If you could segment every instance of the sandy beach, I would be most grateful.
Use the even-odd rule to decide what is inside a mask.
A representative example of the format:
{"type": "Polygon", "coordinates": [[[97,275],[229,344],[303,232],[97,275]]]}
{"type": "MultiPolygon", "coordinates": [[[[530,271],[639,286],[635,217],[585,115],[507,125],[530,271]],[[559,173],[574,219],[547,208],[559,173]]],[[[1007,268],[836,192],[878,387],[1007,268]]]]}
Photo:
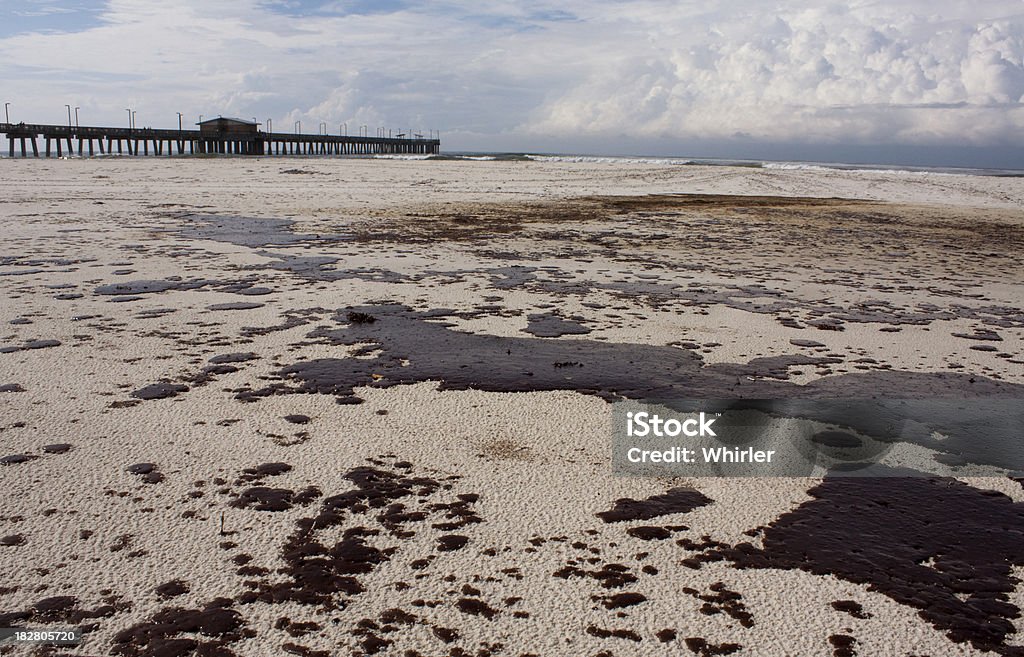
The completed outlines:
{"type": "Polygon", "coordinates": [[[610,469],[611,405],[615,399],[849,397],[1024,399],[1024,178],[633,163],[252,158],[0,160],[0,491],[0,626],[87,629],[79,647],[4,646],[0,654],[147,656],[377,655],[475,657],[678,655],[1024,655],[1024,488],[1020,476],[965,477],[948,458],[948,477],[867,479],[620,477],[610,469]]]}

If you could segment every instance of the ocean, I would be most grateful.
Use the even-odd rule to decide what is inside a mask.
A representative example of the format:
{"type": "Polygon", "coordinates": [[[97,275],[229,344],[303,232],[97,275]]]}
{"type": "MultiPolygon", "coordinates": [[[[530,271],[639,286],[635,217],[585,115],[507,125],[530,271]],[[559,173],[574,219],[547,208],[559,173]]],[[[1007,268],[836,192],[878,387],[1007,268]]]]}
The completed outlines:
{"type": "Polygon", "coordinates": [[[661,166],[720,166],[786,170],[801,170],[818,171],[837,170],[854,172],[915,175],[919,174],[972,175],[1003,177],[1024,177],[1024,169],[910,166],[905,165],[859,164],[828,162],[786,161],[651,156],[615,156],[609,155],[490,152],[444,152],[434,155],[378,155],[373,157],[380,159],[475,161],[501,161],[591,163],[618,163],[661,166]]]}

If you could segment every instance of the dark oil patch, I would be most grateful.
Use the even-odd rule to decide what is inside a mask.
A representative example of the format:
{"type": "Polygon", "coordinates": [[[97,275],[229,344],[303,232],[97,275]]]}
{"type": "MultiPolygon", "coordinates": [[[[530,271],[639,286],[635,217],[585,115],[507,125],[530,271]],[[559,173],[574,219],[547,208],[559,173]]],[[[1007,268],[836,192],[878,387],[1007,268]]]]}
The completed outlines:
{"type": "Polygon", "coordinates": [[[0,385],[0,393],[17,393],[24,392],[27,390],[19,384],[15,383],[6,384],[0,385]]]}
{"type": "Polygon", "coordinates": [[[749,628],[754,626],[753,616],[742,601],[742,596],[738,592],[730,590],[723,582],[716,582],[709,587],[711,592],[703,593],[690,587],[683,587],[682,592],[704,602],[699,611],[705,615],[712,615],[724,613],[744,627],[749,628]]]}
{"type": "MultiPolygon", "coordinates": [[[[570,390],[607,399],[744,399],[853,398],[865,395],[907,398],[972,397],[1024,398],[1024,386],[968,374],[879,371],[832,375],[799,386],[787,380],[794,366],[827,365],[843,362],[841,358],[799,355],[756,358],[745,364],[717,363],[706,366],[699,354],[676,347],[613,343],[591,340],[556,340],[472,334],[456,330],[454,324],[443,320],[451,311],[416,312],[395,303],[354,308],[347,311],[372,313],[378,320],[372,323],[349,323],[342,314],[335,317],[341,328],[316,328],[308,337],[356,348],[351,357],[317,359],[295,363],[280,370],[277,376],[299,383],[298,391],[332,395],[349,404],[359,401],[353,389],[364,386],[380,388],[439,380],[442,391],[474,389],[497,392],[570,390]],[[552,365],[571,362],[580,365],[567,369],[552,365]]],[[[247,394],[250,398],[296,392],[280,383],[247,394]]]]}
{"type": "Polygon", "coordinates": [[[164,399],[177,396],[180,393],[187,392],[189,389],[188,385],[164,382],[149,385],[132,392],[130,396],[137,399],[144,400],[164,399]]]}
{"type": "Polygon", "coordinates": [[[303,425],[308,423],[312,420],[309,416],[302,414],[291,414],[283,417],[289,423],[303,425]]]}
{"type": "Polygon", "coordinates": [[[13,547],[23,545],[27,542],[23,535],[19,534],[14,534],[0,537],[0,546],[5,547],[13,547]]]}
{"type": "Polygon", "coordinates": [[[678,487],[669,490],[664,494],[656,495],[644,500],[636,500],[628,498],[622,498],[616,501],[611,510],[597,513],[597,517],[608,523],[635,520],[646,520],[672,514],[687,513],[697,508],[709,504],[713,501],[696,490],[678,487]]]}
{"type": "Polygon", "coordinates": [[[139,463],[127,467],[126,472],[139,476],[146,483],[154,484],[162,482],[165,478],[158,468],[156,464],[152,463],[139,463]]]}
{"type": "Polygon", "coordinates": [[[711,548],[710,559],[729,558],[739,568],[797,569],[820,575],[830,575],[864,585],[918,611],[919,615],[954,641],[1008,656],[1019,649],[1005,645],[1006,638],[1016,633],[1012,621],[1021,611],[1008,600],[1018,583],[1012,573],[1012,565],[1024,565],[1024,506],[995,491],[979,490],[955,480],[936,478],[881,477],[877,478],[828,478],[808,492],[814,499],[777,519],[762,531],[762,549],[747,544],[711,548]]]}
{"type": "Polygon", "coordinates": [[[392,640],[382,637],[371,632],[366,632],[364,637],[359,643],[364,655],[371,655],[379,653],[393,644],[392,640]]]}
{"type": "Polygon", "coordinates": [[[258,486],[248,488],[229,504],[236,508],[251,508],[257,511],[279,512],[291,509],[293,505],[293,490],[287,489],[258,486]]]}
{"type": "Polygon", "coordinates": [[[672,532],[663,527],[651,526],[641,526],[627,529],[626,533],[631,536],[645,541],[656,540],[664,540],[672,537],[672,532]]]}
{"type": "Polygon", "coordinates": [[[243,470],[236,483],[248,483],[262,480],[266,477],[278,476],[286,473],[292,470],[292,465],[282,462],[268,462],[249,468],[243,470]]]}
{"type": "Polygon", "coordinates": [[[604,588],[621,588],[629,584],[635,583],[638,579],[627,566],[615,563],[604,564],[598,569],[588,569],[570,563],[553,573],[554,577],[565,579],[572,577],[582,577],[594,579],[604,588]]]}
{"type": "Polygon", "coordinates": [[[52,339],[35,340],[27,341],[18,346],[12,346],[0,347],[0,353],[11,353],[56,347],[62,344],[60,341],[52,339]]]}
{"type": "Polygon", "coordinates": [[[257,359],[260,357],[251,352],[241,352],[239,353],[222,354],[210,358],[208,362],[212,364],[229,364],[245,362],[257,359]]]}
{"type": "Polygon", "coordinates": [[[301,657],[332,657],[331,651],[315,650],[307,646],[305,646],[291,642],[287,642],[281,645],[281,649],[288,654],[298,655],[301,657]]]}
{"type": "Polygon", "coordinates": [[[162,599],[167,599],[179,596],[189,592],[190,588],[186,582],[180,579],[174,579],[158,586],[154,589],[157,595],[162,599]]]}
{"type": "Polygon", "coordinates": [[[454,642],[460,637],[459,633],[454,629],[438,626],[434,626],[432,629],[432,633],[443,642],[447,644],[454,642]]]}
{"type": "Polygon", "coordinates": [[[458,535],[446,535],[438,538],[437,541],[439,551],[453,551],[462,549],[469,541],[469,537],[458,535]]]}
{"type": "Polygon", "coordinates": [[[603,639],[612,638],[617,638],[638,642],[642,641],[640,635],[631,630],[625,629],[610,629],[600,628],[594,625],[589,625],[586,629],[586,633],[592,636],[603,639]]]}
{"type": "Polygon", "coordinates": [[[836,610],[846,613],[855,618],[862,619],[868,619],[872,617],[872,614],[865,612],[861,604],[853,600],[839,600],[831,602],[831,606],[836,610]]]}
{"type": "Polygon", "coordinates": [[[321,631],[322,627],[319,623],[313,622],[296,622],[287,617],[281,617],[274,623],[274,628],[280,630],[285,630],[291,636],[297,638],[313,632],[321,631]]]}
{"type": "Polygon", "coordinates": [[[357,488],[324,498],[316,515],[297,519],[295,530],[282,547],[281,558],[285,565],[279,571],[287,579],[255,582],[253,590],[242,595],[242,602],[292,602],[332,609],[345,604],[344,597],[361,594],[364,588],[358,576],[372,571],[380,564],[390,560],[392,553],[399,547],[377,547],[366,540],[381,534],[380,530],[350,525],[357,517],[372,514],[387,534],[400,539],[409,538],[406,524],[425,521],[429,513],[447,513],[455,505],[469,505],[464,501],[450,504],[428,503],[422,500],[442,489],[443,484],[436,479],[412,476],[376,467],[362,466],[348,471],[344,477],[357,488]],[[319,538],[321,531],[327,536],[337,536],[331,529],[343,524],[347,526],[339,542],[323,543],[319,538]],[[410,512],[397,502],[404,498],[418,499],[423,511],[410,512]]]}
{"type": "Polygon", "coordinates": [[[576,317],[564,318],[555,313],[544,313],[527,315],[528,324],[524,331],[538,337],[559,337],[565,335],[580,335],[587,334],[592,331],[581,323],[584,318],[576,317]]]}
{"type": "Polygon", "coordinates": [[[346,318],[349,323],[356,324],[369,324],[375,322],[376,318],[372,315],[364,312],[351,311],[346,314],[346,318]]]}
{"type": "Polygon", "coordinates": [[[197,279],[185,280],[175,277],[161,280],[142,280],[121,282],[97,286],[94,291],[96,295],[113,297],[113,301],[128,299],[140,299],[142,294],[158,294],[170,291],[189,291],[210,289],[214,291],[247,295],[260,295],[272,292],[268,288],[258,287],[256,278],[252,279],[226,282],[208,279],[197,279]]]}
{"type": "Polygon", "coordinates": [[[166,657],[195,654],[228,657],[236,655],[229,647],[243,638],[245,622],[237,611],[231,608],[232,601],[225,598],[217,598],[201,609],[191,609],[179,607],[166,607],[154,614],[149,620],[132,626],[117,633],[113,641],[112,654],[128,657],[166,657]],[[183,635],[193,635],[186,638],[178,638],[183,635]]]}
{"type": "Polygon", "coordinates": [[[66,443],[57,443],[43,446],[43,452],[49,454],[65,454],[73,449],[73,445],[66,443]]]}
{"type": "Polygon", "coordinates": [[[684,644],[692,653],[701,657],[715,657],[732,654],[742,649],[741,644],[731,643],[713,644],[701,637],[689,637],[684,640],[684,644]]]}
{"type": "Polygon", "coordinates": [[[160,293],[172,290],[179,291],[200,289],[217,283],[217,281],[202,279],[189,280],[191,281],[175,280],[142,280],[102,285],[95,289],[94,293],[98,295],[132,295],[160,293]]]}
{"type": "Polygon", "coordinates": [[[37,455],[21,454],[11,454],[0,458],[0,466],[7,466],[25,463],[39,458],[37,455]]]}
{"type": "Polygon", "coordinates": [[[27,610],[5,613],[0,613],[0,626],[16,626],[21,627],[26,624],[43,625],[50,625],[61,623],[78,626],[86,633],[95,629],[94,623],[85,623],[94,619],[107,618],[131,608],[131,604],[112,594],[108,595],[109,591],[102,591],[100,604],[91,609],[80,607],[80,600],[73,596],[54,596],[39,600],[27,610]]]}
{"type": "Polygon", "coordinates": [[[265,304],[256,302],[231,302],[229,303],[214,304],[207,307],[208,310],[215,311],[249,310],[264,307],[265,304]]]}
{"type": "Polygon", "coordinates": [[[624,592],[605,596],[594,596],[594,600],[601,601],[606,609],[618,609],[638,605],[648,600],[645,595],[635,592],[624,592]]]}
{"type": "Polygon", "coordinates": [[[855,647],[857,642],[855,638],[851,636],[842,634],[830,635],[828,640],[833,648],[832,657],[856,657],[856,652],[855,647]]]}
{"type": "Polygon", "coordinates": [[[284,246],[317,241],[323,243],[339,241],[340,237],[311,235],[296,233],[291,230],[295,222],[291,220],[256,217],[194,214],[183,217],[184,223],[180,231],[184,235],[193,239],[219,241],[252,248],[284,246]]]}
{"type": "Polygon", "coordinates": [[[456,603],[456,608],[460,611],[467,614],[481,616],[491,621],[499,612],[498,610],[492,607],[482,600],[475,598],[460,598],[456,603]]]}
{"type": "Polygon", "coordinates": [[[673,641],[678,637],[676,629],[667,628],[657,632],[655,635],[661,643],[668,643],[673,641]]]}
{"type": "Polygon", "coordinates": [[[956,333],[952,333],[953,336],[972,340],[1001,342],[1004,339],[995,331],[990,329],[980,328],[976,328],[974,334],[956,333]]]}
{"type": "Polygon", "coordinates": [[[418,619],[416,615],[408,613],[401,609],[395,608],[391,608],[381,613],[380,620],[387,624],[393,624],[412,625],[416,623],[418,619]]]}
{"type": "MultiPolygon", "coordinates": [[[[702,365],[700,358],[688,352],[670,347],[613,344],[584,340],[558,341],[535,338],[506,338],[453,331],[450,324],[437,321],[444,313],[417,313],[397,304],[362,307],[356,311],[372,313],[378,318],[373,324],[348,324],[338,329],[316,329],[309,337],[328,339],[338,345],[358,346],[356,357],[341,359],[317,359],[288,366],[279,373],[302,384],[302,390],[350,398],[355,396],[353,388],[361,386],[385,387],[428,381],[441,381],[442,390],[476,389],[503,392],[573,389],[611,399],[621,397],[672,397],[671,391],[693,383],[702,365]],[[568,373],[551,365],[568,360],[584,364],[568,373]]],[[[717,378],[721,392],[736,393],[737,378],[730,375],[717,378]]]]}

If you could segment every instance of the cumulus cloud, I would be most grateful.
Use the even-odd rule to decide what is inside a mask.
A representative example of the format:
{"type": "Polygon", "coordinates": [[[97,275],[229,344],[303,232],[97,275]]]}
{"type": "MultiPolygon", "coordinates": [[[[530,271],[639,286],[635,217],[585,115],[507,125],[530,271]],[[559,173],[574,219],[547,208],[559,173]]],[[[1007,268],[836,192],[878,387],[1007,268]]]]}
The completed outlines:
{"type": "Polygon", "coordinates": [[[409,2],[209,0],[109,0],[95,23],[71,30],[26,32],[0,39],[0,88],[19,110],[35,120],[55,120],[66,102],[76,102],[97,122],[118,120],[129,103],[153,124],[170,123],[177,112],[269,117],[284,128],[299,120],[312,131],[324,120],[335,133],[345,121],[352,133],[360,125],[443,130],[447,135],[599,138],[678,139],[741,138],[775,142],[1024,145],[1024,5],[1018,0],[913,0],[826,2],[787,0],[566,0],[555,5],[505,0],[409,2]]]}
{"type": "Polygon", "coordinates": [[[805,8],[796,3],[759,4],[760,10],[744,11],[734,4],[697,27],[665,6],[660,21],[629,26],[625,39],[630,42],[630,55],[615,66],[593,67],[576,86],[552,97],[539,111],[538,131],[636,132],[649,135],[691,135],[727,137],[738,132],[769,140],[898,141],[917,143],[968,140],[978,144],[1022,138],[1024,89],[1024,18],[1008,14],[991,20],[969,16],[939,16],[925,3],[887,3],[883,12],[876,3],[844,3],[805,8]]]}

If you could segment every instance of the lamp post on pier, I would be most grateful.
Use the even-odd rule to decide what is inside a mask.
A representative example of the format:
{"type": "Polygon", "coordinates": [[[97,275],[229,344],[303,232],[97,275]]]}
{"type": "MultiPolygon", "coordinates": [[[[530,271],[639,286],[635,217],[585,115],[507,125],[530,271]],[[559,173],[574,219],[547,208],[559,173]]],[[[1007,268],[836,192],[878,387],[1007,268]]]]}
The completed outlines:
{"type": "MultiPolygon", "coordinates": [[[[182,120],[183,116],[181,112],[176,112],[178,119],[178,130],[179,132],[177,145],[179,150],[179,155],[182,155],[184,152],[184,142],[182,138],[182,120]]],[[[171,147],[168,143],[169,155],[171,154],[171,147]]]]}
{"type": "Polygon", "coordinates": [[[70,105],[66,103],[65,107],[67,108],[68,114],[68,122],[69,132],[73,127],[71,113],[72,110],[70,105]]]}
{"type": "Polygon", "coordinates": [[[338,127],[342,128],[342,134],[343,136],[347,136],[347,122],[344,122],[338,127]]]}
{"type": "Polygon", "coordinates": [[[5,115],[6,123],[10,124],[9,111],[9,107],[10,103],[6,101],[4,105],[5,109],[5,115]]]}
{"type": "Polygon", "coordinates": [[[300,134],[301,128],[301,122],[302,121],[298,120],[295,123],[295,132],[296,134],[300,134]]]}
{"type": "Polygon", "coordinates": [[[75,114],[75,127],[77,130],[80,126],[79,119],[79,113],[80,107],[76,107],[74,108],[75,114]]]}
{"type": "Polygon", "coordinates": [[[128,113],[129,123],[129,130],[131,130],[133,126],[132,125],[132,111],[130,108],[126,108],[126,112],[128,113]]]}
{"type": "Polygon", "coordinates": [[[267,119],[268,131],[267,129],[268,134],[272,134],[272,120],[273,119],[269,118],[267,119]]]}

